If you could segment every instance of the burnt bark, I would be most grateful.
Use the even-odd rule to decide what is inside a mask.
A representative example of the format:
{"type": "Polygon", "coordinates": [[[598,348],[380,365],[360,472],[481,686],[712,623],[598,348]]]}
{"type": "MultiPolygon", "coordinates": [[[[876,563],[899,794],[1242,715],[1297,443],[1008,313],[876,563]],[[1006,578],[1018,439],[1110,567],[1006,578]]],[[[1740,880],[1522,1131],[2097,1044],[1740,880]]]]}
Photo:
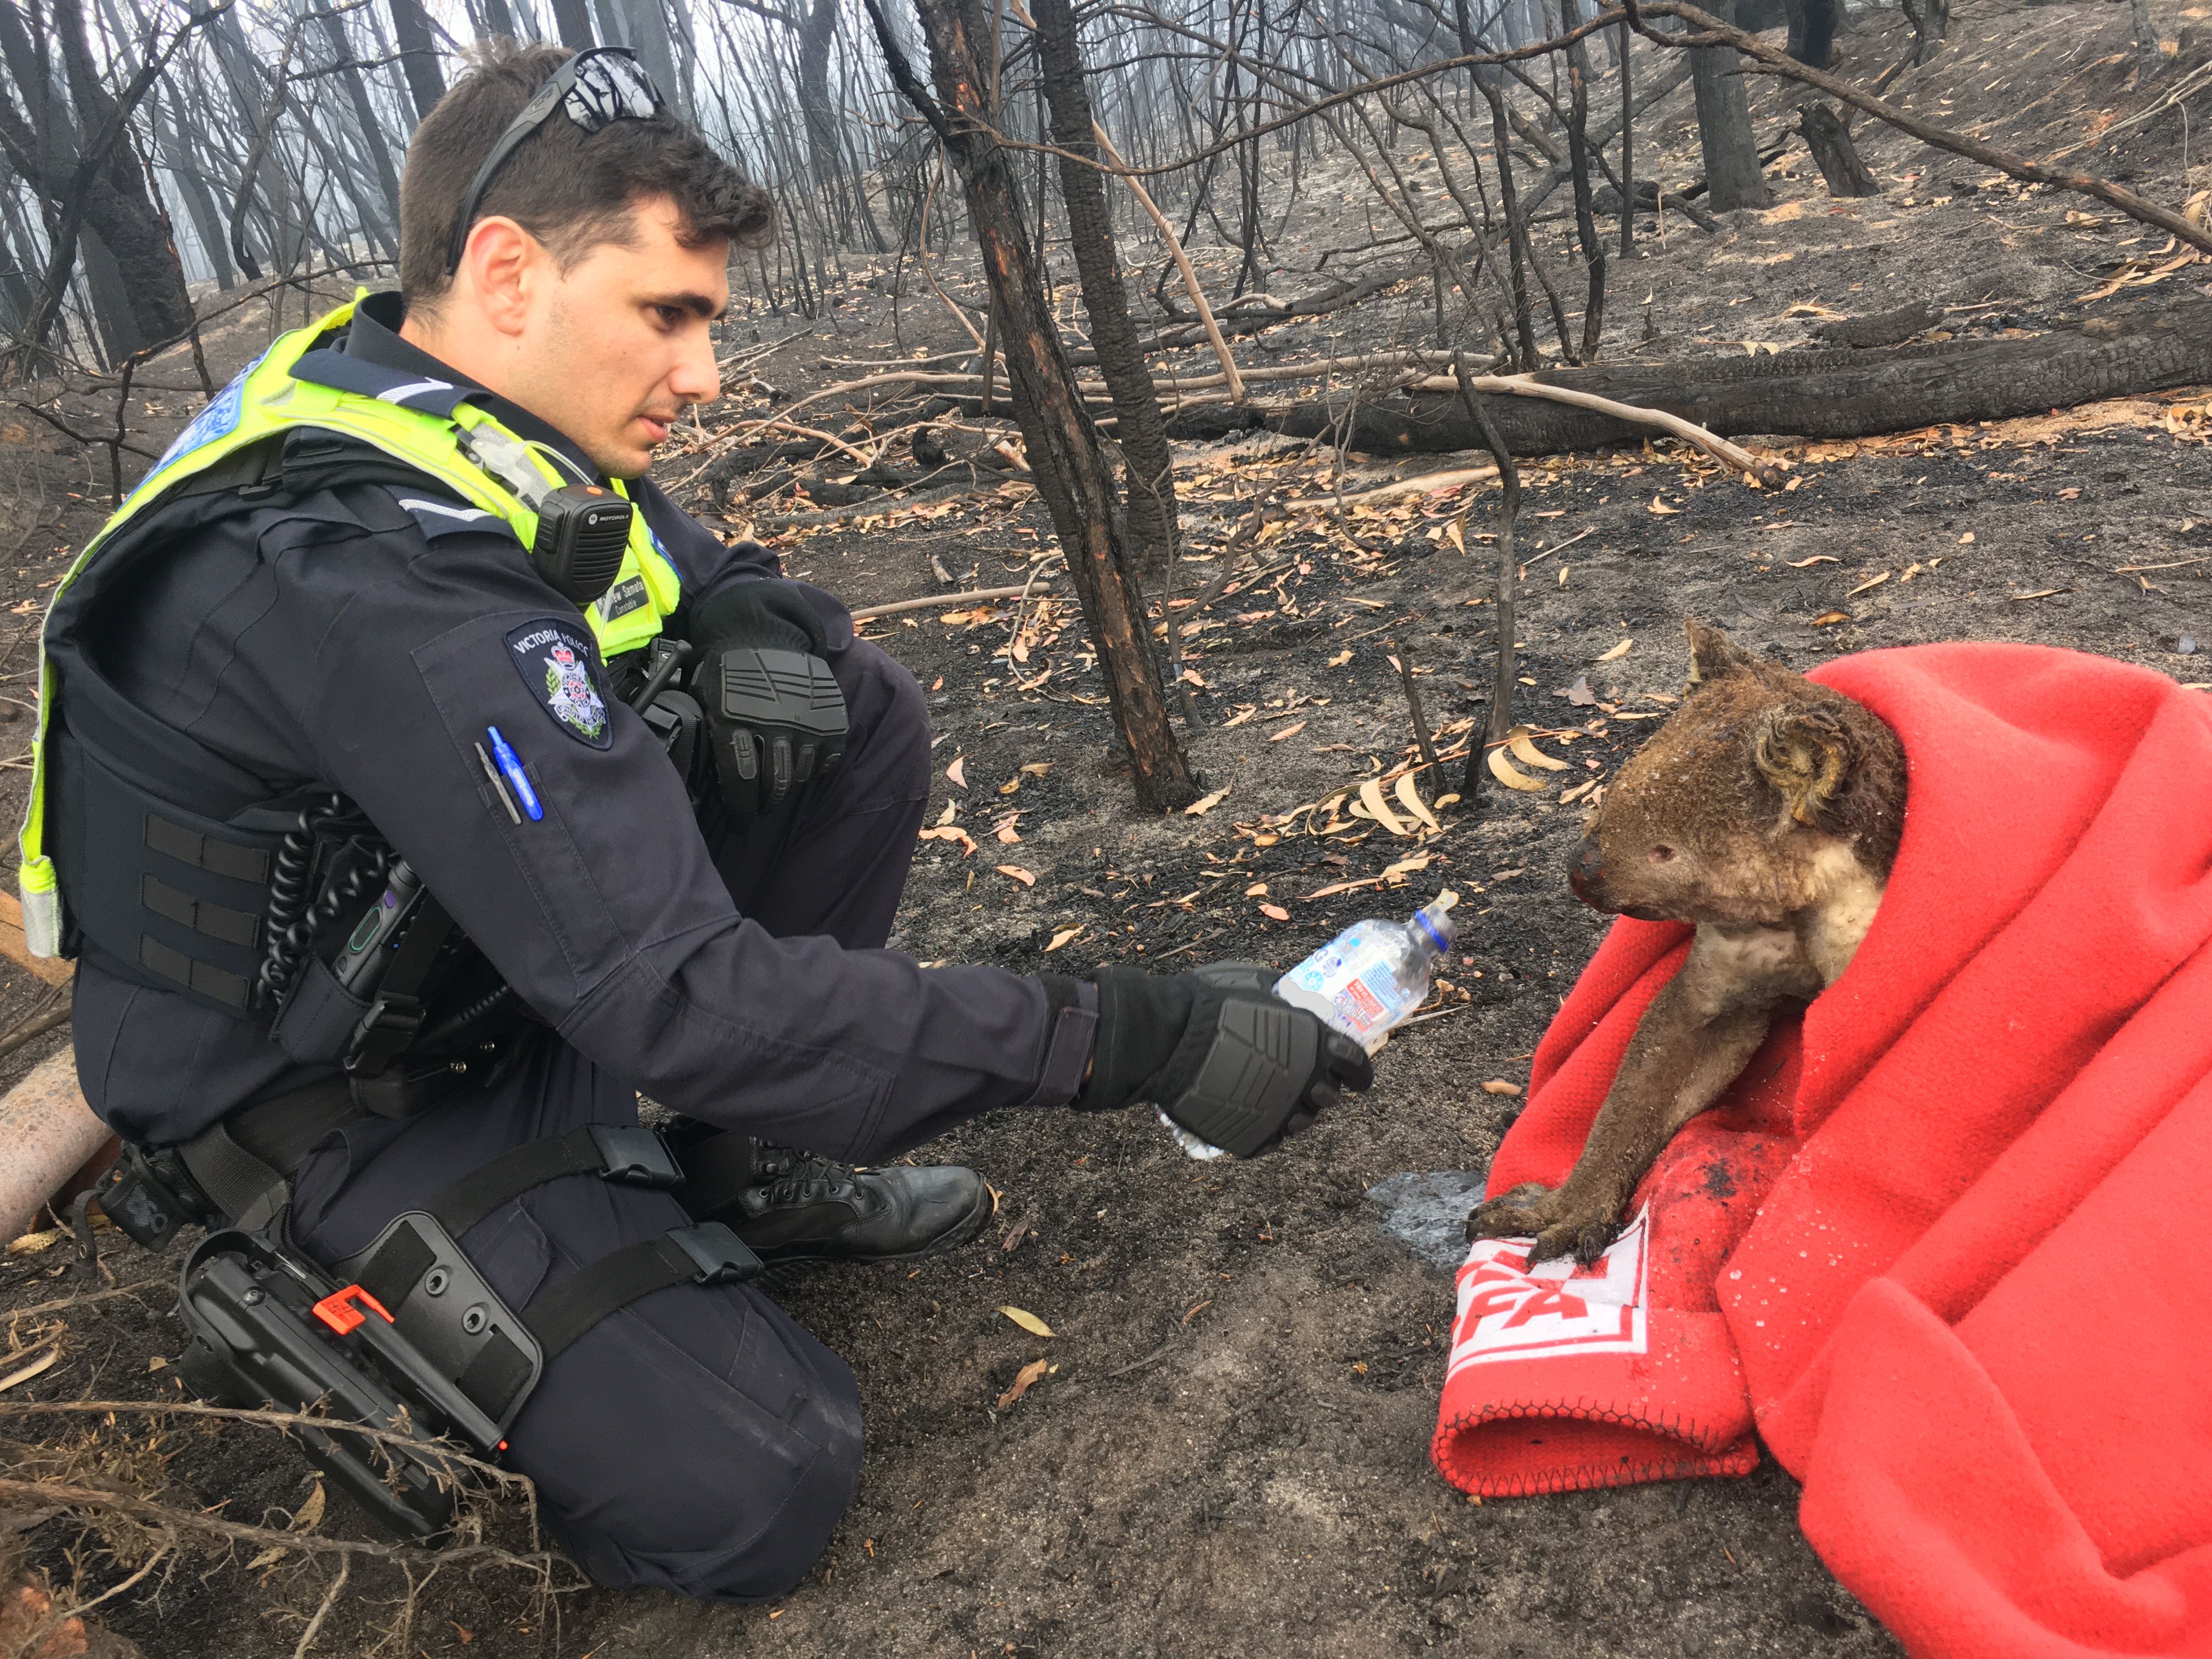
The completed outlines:
{"type": "Polygon", "coordinates": [[[1876,196],[1881,189],[1858,154],[1847,126],[1831,107],[1813,100],[1798,105],[1799,130],[1821,172],[1832,198],[1876,196]]]}
{"type": "MultiPolygon", "coordinates": [[[[2212,299],[2195,296],[2107,310],[2090,325],[2064,326],[2030,338],[1946,342],[1883,349],[1798,351],[1780,356],[1543,371],[1535,380],[1678,415],[1724,435],[1759,433],[1831,439],[2039,414],[2103,398],[2134,395],[2212,380],[2212,299]]],[[[1258,423],[1291,436],[1314,436],[1348,422],[1347,447],[1376,453],[1454,452],[1486,447],[1455,392],[1426,392],[1355,405],[1353,398],[1269,401],[1236,413],[1238,426],[1258,423]]],[[[1589,410],[1523,398],[1492,397],[1485,401],[1511,450],[1519,454],[1563,453],[1642,441],[1653,429],[1589,410]]],[[[1195,439],[1223,427],[1222,410],[1200,408],[1170,422],[1172,436],[1195,439]]]]}
{"type": "Polygon", "coordinates": [[[799,100],[807,141],[810,162],[817,185],[828,187],[844,175],[843,156],[838,133],[838,114],[829,89],[829,71],[838,10],[837,0],[812,0],[811,5],[794,24],[799,46],[799,100]]]}
{"type": "MultiPolygon", "coordinates": [[[[1583,45],[1578,41],[1568,51],[1571,100],[1567,122],[1570,164],[1577,236],[1587,266],[1586,302],[1579,362],[1594,362],[1599,352],[1606,299],[1606,250],[1597,234],[1592,206],[1588,112],[1589,61],[1583,45]]],[[[1581,26],[1578,0],[1563,0],[1563,20],[1569,28],[1581,26]]]]}
{"type": "Polygon", "coordinates": [[[404,76],[418,118],[426,117],[442,96],[445,89],[436,56],[435,43],[428,16],[419,0],[390,0],[390,10],[404,76]]]}
{"type": "MultiPolygon", "coordinates": [[[[1696,112],[1709,197],[1715,212],[1770,206],[1772,198],[1765,181],[1736,53],[1731,48],[1722,46],[1694,50],[1691,55],[1696,112]]],[[[1735,0],[1723,0],[1709,9],[1723,22],[1733,22],[1735,0]]]]}
{"type": "MultiPolygon", "coordinates": [[[[1115,434],[1125,462],[1127,526],[1131,552],[1141,570],[1164,571],[1176,553],[1177,520],[1170,447],[1152,375],[1128,308],[1102,173],[1094,166],[1061,156],[1058,173],[1092,343],[1116,416],[1115,434]]],[[[1050,107],[1053,141],[1064,151],[1095,161],[1094,120],[1070,0],[1035,0],[1046,97],[1050,107]]]]}
{"type": "Polygon", "coordinates": [[[921,0],[916,9],[929,51],[935,98],[915,76],[876,0],[868,0],[871,17],[894,81],[902,95],[932,123],[961,182],[1001,328],[1011,398],[1036,486],[1048,507],[1103,673],[1117,729],[1128,750],[1139,806],[1156,812],[1174,810],[1196,797],[1196,785],[1173,730],[1126,553],[1127,530],[1110,471],[1046,301],[1012,162],[986,119],[988,22],[974,0],[921,0]]]}
{"type": "Polygon", "coordinates": [[[128,119],[158,78],[167,58],[143,64],[118,96],[105,86],[88,42],[85,19],[76,0],[53,0],[41,45],[58,47],[67,103],[52,99],[51,64],[14,8],[0,8],[0,50],[27,106],[19,112],[10,98],[0,94],[0,152],[50,209],[48,264],[42,291],[27,323],[27,345],[40,347],[58,310],[85,229],[94,233],[112,258],[130,331],[143,344],[180,337],[194,319],[180,262],[128,136],[128,119]]]}

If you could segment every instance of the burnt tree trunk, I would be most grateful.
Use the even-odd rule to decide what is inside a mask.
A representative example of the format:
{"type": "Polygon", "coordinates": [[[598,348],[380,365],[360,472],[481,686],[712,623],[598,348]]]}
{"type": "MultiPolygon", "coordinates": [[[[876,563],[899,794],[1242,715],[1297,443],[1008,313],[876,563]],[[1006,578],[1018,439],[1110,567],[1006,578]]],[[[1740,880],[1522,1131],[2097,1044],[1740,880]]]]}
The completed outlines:
{"type": "Polygon", "coordinates": [[[838,113],[829,90],[829,74],[838,9],[837,0],[814,0],[796,23],[800,107],[812,174],[817,186],[826,190],[844,176],[843,158],[838,136],[838,113]]]}
{"type": "MultiPolygon", "coordinates": [[[[2037,415],[2099,398],[2139,394],[2212,380],[2212,299],[2196,296],[2112,309],[2095,319],[2098,332],[2068,327],[2025,339],[1945,342],[1883,349],[1797,351],[1778,356],[1541,372],[1535,380],[1675,414],[1723,434],[1772,434],[1838,440],[1928,426],[2037,415]]],[[[1367,403],[1350,398],[1261,403],[1240,410],[1199,408],[1170,422],[1174,437],[1210,436],[1227,416],[1297,437],[1335,432],[1345,422],[1347,447],[1375,453],[1455,452],[1486,447],[1454,390],[1438,383],[1435,389],[1367,403]]],[[[1516,454],[1558,453],[1639,441],[1654,429],[1595,411],[1527,398],[1492,396],[1485,401],[1516,454]]]]}
{"type": "Polygon", "coordinates": [[[402,55],[402,69],[419,118],[426,117],[442,96],[445,89],[437,58],[434,39],[427,15],[419,0],[389,0],[397,44],[402,55]]]}
{"type": "Polygon", "coordinates": [[[1848,128],[1832,108],[1823,103],[1809,100],[1799,106],[1800,131],[1833,198],[1877,196],[1881,189],[1858,155],[1848,128]]]}
{"type": "MultiPolygon", "coordinates": [[[[1059,177],[1098,366],[1113,401],[1126,472],[1127,522],[1131,550],[1144,570],[1164,570],[1176,554],[1177,517],[1170,446],[1152,376],[1127,307],[1103,175],[1095,167],[1062,156],[1059,177]]],[[[1072,155],[1096,160],[1093,110],[1087,93],[1070,0],[1036,0],[1046,94],[1050,105],[1054,143],[1072,155]]]]}
{"type": "Polygon", "coordinates": [[[327,11],[316,13],[331,65],[339,65],[336,76],[360,127],[364,150],[373,166],[382,196],[384,223],[396,230],[398,220],[399,183],[383,128],[371,103],[362,73],[352,62],[355,55],[339,16],[327,11]]]}
{"type": "MultiPolygon", "coordinates": [[[[1495,161],[1502,208],[1506,220],[1510,293],[1520,368],[1534,370],[1540,362],[1534,337],[1532,303],[1528,289],[1528,269],[1534,262],[1509,151],[1510,127],[1494,70],[1486,75],[1480,66],[1471,72],[1492,114],[1495,161]]],[[[1562,334],[1561,346],[1567,348],[1562,334]]]]}
{"type": "MultiPolygon", "coordinates": [[[[1568,52],[1571,98],[1568,123],[1569,155],[1577,236],[1587,265],[1586,306],[1579,360],[1585,364],[1595,361],[1599,353],[1606,297],[1606,251],[1596,230],[1592,206],[1588,113],[1589,59],[1583,42],[1577,41],[1568,52]]],[[[1563,0],[1563,21],[1569,28],[1581,26],[1579,0],[1563,0]]]]}
{"type": "MultiPolygon", "coordinates": [[[[1771,205],[1771,194],[1765,181],[1737,55],[1731,47],[1717,46],[1692,52],[1695,110],[1711,210],[1717,213],[1771,205]]],[[[1721,0],[1711,10],[1723,22],[1734,22],[1735,0],[1721,0]]]]}
{"type": "Polygon", "coordinates": [[[180,338],[194,318],[178,254],[129,137],[128,118],[153,83],[144,70],[133,76],[122,100],[108,89],[93,55],[78,0],[56,0],[50,11],[48,43],[58,45],[63,74],[56,78],[45,52],[34,46],[16,9],[9,8],[0,25],[0,52],[27,106],[21,113],[0,94],[0,152],[40,196],[50,213],[48,269],[25,343],[38,348],[60,310],[83,230],[92,232],[112,258],[121,308],[141,343],[180,338]],[[66,105],[54,97],[57,78],[68,90],[66,105]]]}
{"type": "Polygon", "coordinates": [[[589,49],[598,44],[585,0],[550,0],[559,40],[575,52],[589,49]]]}
{"type": "Polygon", "coordinates": [[[921,84],[875,0],[868,0],[871,17],[896,85],[936,131],[961,181],[1001,330],[1012,401],[1036,486],[1047,502],[1105,678],[1115,724],[1131,757],[1137,803],[1146,811],[1166,811],[1187,804],[1198,792],[1173,730],[1125,551],[1126,528],[1113,480],[1043,293],[1012,164],[986,118],[988,21],[974,0],[920,0],[916,9],[929,50],[935,98],[921,84]]]}

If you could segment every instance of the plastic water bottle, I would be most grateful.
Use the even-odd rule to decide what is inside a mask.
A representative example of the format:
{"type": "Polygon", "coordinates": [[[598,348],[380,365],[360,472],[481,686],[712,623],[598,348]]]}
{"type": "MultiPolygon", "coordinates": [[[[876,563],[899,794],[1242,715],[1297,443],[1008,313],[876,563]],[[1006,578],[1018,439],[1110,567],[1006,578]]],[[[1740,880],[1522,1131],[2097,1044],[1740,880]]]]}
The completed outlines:
{"type": "Polygon", "coordinates": [[[1275,994],[1292,1005],[1307,1009],[1335,1029],[1361,1042],[1370,1055],[1380,1051],[1389,1032],[1425,1000],[1431,983],[1431,963],[1449,950],[1457,931],[1449,914],[1458,896],[1447,890],[1406,922],[1372,918],[1356,922],[1283,976],[1273,988],[1275,994]]]}
{"type": "MultiPolygon", "coordinates": [[[[1431,987],[1432,962],[1448,951],[1457,931],[1449,914],[1458,896],[1448,890],[1406,923],[1374,918],[1357,922],[1279,979],[1272,990],[1285,1001],[1313,1012],[1326,1024],[1361,1042],[1370,1055],[1382,1048],[1390,1030],[1425,1000],[1431,987]]],[[[1228,1154],[1184,1129],[1162,1111],[1159,1119],[1186,1156],[1206,1162],[1228,1154]]]]}

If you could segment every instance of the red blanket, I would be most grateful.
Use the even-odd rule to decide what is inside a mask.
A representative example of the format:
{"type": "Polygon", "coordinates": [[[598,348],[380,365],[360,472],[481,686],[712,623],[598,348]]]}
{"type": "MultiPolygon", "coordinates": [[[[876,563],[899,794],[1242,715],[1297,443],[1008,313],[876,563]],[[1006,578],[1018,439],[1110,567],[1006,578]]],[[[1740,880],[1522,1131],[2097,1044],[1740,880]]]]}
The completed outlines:
{"type": "MultiPolygon", "coordinates": [[[[1847,974],[1771,1037],[1726,1097],[1668,1147],[1630,1207],[1641,1219],[1595,1269],[1522,1268],[1519,1250],[1492,1240],[1470,1253],[1433,1455],[1449,1480],[1481,1495],[1513,1495],[1749,1469],[1758,1435],[1803,1486],[1801,1524],[1828,1565],[1917,1653],[2025,1659],[2094,1654],[2212,1655],[2212,699],[2143,669],[2039,647],[1955,644],[1879,652],[1834,661],[1813,677],[1867,704],[1897,730],[1911,766],[1905,839],[1881,912],[1847,974]]],[[[1537,1051],[1529,1105],[1494,1159],[1489,1192],[1569,1171],[1642,1012],[1686,953],[1688,928],[1621,920],[1612,930],[1537,1051]]]]}

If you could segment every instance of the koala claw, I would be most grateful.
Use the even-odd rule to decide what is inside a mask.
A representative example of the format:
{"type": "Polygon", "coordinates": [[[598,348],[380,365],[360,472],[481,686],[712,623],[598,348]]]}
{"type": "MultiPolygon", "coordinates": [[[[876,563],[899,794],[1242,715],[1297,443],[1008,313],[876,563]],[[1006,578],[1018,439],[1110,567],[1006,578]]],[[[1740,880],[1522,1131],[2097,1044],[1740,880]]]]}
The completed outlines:
{"type": "Polygon", "coordinates": [[[1586,1205],[1576,1206],[1580,1213],[1570,1213],[1559,1191],[1531,1182],[1476,1206],[1468,1218],[1465,1232],[1470,1243],[1485,1237],[1532,1237],[1534,1240],[1526,1259],[1528,1266],[1571,1255],[1583,1267],[1593,1266],[1618,1236],[1621,1226],[1613,1213],[1589,1213],[1586,1205]]]}
{"type": "Polygon", "coordinates": [[[1502,1196],[1480,1203],[1469,1213],[1466,1224],[1466,1237],[1470,1243],[1486,1237],[1532,1237],[1541,1233],[1553,1219],[1548,1211],[1553,1190],[1533,1182],[1518,1186],[1502,1196]]]}
{"type": "Polygon", "coordinates": [[[1559,1224],[1541,1231],[1527,1255],[1527,1266],[1533,1267],[1543,1261],[1571,1255],[1577,1264],[1587,1268],[1595,1264],[1620,1232],[1620,1223],[1609,1218],[1599,1220],[1570,1221],[1559,1224]]]}

